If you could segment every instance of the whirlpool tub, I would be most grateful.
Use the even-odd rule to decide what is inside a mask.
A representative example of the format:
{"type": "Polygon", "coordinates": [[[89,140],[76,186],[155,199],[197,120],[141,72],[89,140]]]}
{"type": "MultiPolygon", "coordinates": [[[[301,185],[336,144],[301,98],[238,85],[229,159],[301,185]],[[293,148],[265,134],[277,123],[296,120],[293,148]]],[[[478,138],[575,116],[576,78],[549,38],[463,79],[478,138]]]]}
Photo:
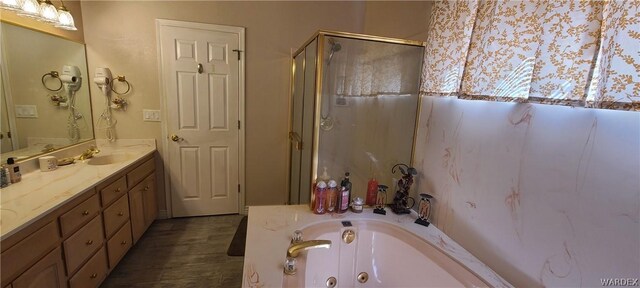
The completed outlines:
{"type": "Polygon", "coordinates": [[[361,214],[350,213],[329,215],[313,215],[306,205],[294,206],[267,206],[250,208],[244,267],[243,287],[511,287],[511,285],[431,224],[428,228],[413,223],[416,215],[395,215],[389,211],[386,215],[378,215],[367,209],[361,214]],[[294,230],[302,231],[303,240],[331,240],[331,247],[303,250],[295,259],[295,275],[284,274],[284,264],[294,230]]]}

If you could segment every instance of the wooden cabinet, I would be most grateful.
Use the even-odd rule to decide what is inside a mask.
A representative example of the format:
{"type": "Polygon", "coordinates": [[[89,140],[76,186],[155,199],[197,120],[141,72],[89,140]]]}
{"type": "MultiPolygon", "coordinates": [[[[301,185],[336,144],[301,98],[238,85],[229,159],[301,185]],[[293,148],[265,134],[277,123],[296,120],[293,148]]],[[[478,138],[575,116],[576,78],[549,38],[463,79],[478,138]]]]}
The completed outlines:
{"type": "Polygon", "coordinates": [[[147,157],[76,197],[52,212],[48,213],[0,243],[1,252],[0,263],[0,287],[9,288],[38,287],[98,287],[108,274],[130,249],[157,217],[156,187],[154,174],[155,166],[154,157],[147,157]]]}
{"type": "Polygon", "coordinates": [[[151,224],[157,218],[157,208],[155,176],[153,173],[153,166],[149,165],[153,159],[151,159],[134,170],[127,174],[128,183],[132,184],[138,183],[134,187],[129,190],[129,201],[131,222],[133,241],[135,245],[142,235],[151,224]],[[135,181],[140,181],[139,183],[135,181]]]}
{"type": "Polygon", "coordinates": [[[60,217],[60,221],[61,229],[63,237],[68,235],[75,230],[83,225],[88,222],[100,212],[100,203],[96,194],[90,198],[72,209],[61,216],[60,217]]]}
{"type": "Polygon", "coordinates": [[[48,223],[38,230],[7,250],[2,252],[0,266],[2,270],[0,274],[1,276],[3,285],[7,283],[31,266],[52,250],[59,245],[59,237],[57,221],[53,221],[48,223]]]}
{"type": "Polygon", "coordinates": [[[58,247],[52,251],[25,272],[13,282],[13,288],[32,288],[47,287],[56,288],[67,287],[64,265],[60,248],[58,247]]]}
{"type": "Polygon", "coordinates": [[[126,194],[127,190],[127,184],[126,180],[124,176],[123,176],[109,184],[105,187],[100,189],[100,192],[103,206],[107,207],[110,203],[126,194]]]}
{"type": "Polygon", "coordinates": [[[69,286],[72,288],[81,288],[98,287],[104,279],[108,273],[108,269],[105,249],[102,248],[74,275],[69,281],[69,286]]]}
{"type": "Polygon", "coordinates": [[[132,232],[130,222],[128,222],[107,242],[108,252],[109,265],[112,269],[114,267],[132,246],[132,232]]]}
{"type": "Polygon", "coordinates": [[[102,247],[104,239],[102,217],[98,215],[80,230],[64,241],[64,247],[66,263],[67,268],[70,274],[75,272],[77,268],[97,250],[102,247]]]}
{"type": "Polygon", "coordinates": [[[105,208],[103,213],[104,217],[104,226],[106,237],[109,238],[125,223],[129,220],[130,212],[128,198],[125,193],[123,196],[107,208],[105,208]]]}

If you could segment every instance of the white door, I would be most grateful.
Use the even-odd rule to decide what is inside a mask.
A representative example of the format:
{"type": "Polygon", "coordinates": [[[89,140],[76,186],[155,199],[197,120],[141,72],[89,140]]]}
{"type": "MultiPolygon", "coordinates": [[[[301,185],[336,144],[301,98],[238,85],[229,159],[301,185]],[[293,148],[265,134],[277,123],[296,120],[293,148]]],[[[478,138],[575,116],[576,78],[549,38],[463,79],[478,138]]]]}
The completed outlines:
{"type": "Polygon", "coordinates": [[[238,54],[244,35],[244,28],[163,20],[159,20],[158,31],[161,52],[163,87],[166,100],[168,146],[171,205],[171,210],[174,217],[239,213],[239,208],[241,154],[240,156],[241,134],[240,75],[242,71],[238,54]]]}

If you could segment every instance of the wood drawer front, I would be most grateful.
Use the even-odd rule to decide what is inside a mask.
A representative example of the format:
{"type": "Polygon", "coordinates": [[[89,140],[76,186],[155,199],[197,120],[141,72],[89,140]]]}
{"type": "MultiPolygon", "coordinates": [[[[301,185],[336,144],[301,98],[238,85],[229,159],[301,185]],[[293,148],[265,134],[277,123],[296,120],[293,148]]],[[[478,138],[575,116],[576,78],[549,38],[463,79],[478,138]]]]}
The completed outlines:
{"type": "Polygon", "coordinates": [[[100,210],[100,205],[99,200],[97,194],[90,198],[73,208],[69,211],[61,216],[60,217],[60,221],[61,229],[63,237],[65,237],[75,230],[91,220],[95,215],[99,214],[100,210]]]}
{"type": "Polygon", "coordinates": [[[6,284],[21,273],[27,268],[32,265],[54,248],[59,245],[59,235],[57,221],[52,221],[29,236],[22,240],[12,247],[2,253],[0,259],[0,266],[2,270],[0,274],[2,285],[6,284]]]}
{"type": "Polygon", "coordinates": [[[121,227],[123,223],[127,222],[129,218],[129,207],[128,198],[125,192],[117,201],[106,209],[105,209],[103,213],[104,217],[104,222],[105,232],[108,239],[121,227]]]}
{"type": "Polygon", "coordinates": [[[127,174],[127,181],[128,187],[132,187],[136,184],[143,179],[155,169],[155,164],[153,156],[152,158],[146,161],[145,162],[128,173],[127,174]]]}
{"type": "Polygon", "coordinates": [[[39,287],[45,287],[56,288],[67,287],[67,283],[66,279],[64,266],[61,253],[61,249],[57,247],[25,272],[13,282],[13,287],[16,288],[39,287]]]}
{"type": "Polygon", "coordinates": [[[127,193],[127,183],[124,175],[117,180],[110,184],[104,188],[100,189],[100,192],[103,206],[105,207],[109,205],[109,204],[123,195],[127,193]]]}
{"type": "Polygon", "coordinates": [[[106,276],[108,271],[107,265],[107,261],[106,254],[104,246],[70,279],[69,283],[71,288],[81,288],[98,287],[106,276]]]}
{"type": "Polygon", "coordinates": [[[131,226],[129,221],[107,242],[109,265],[110,268],[114,268],[120,260],[127,252],[131,248],[132,244],[131,226]]]}
{"type": "Polygon", "coordinates": [[[67,270],[70,274],[74,271],[92,254],[102,246],[104,237],[102,226],[102,217],[99,215],[85,226],[64,241],[64,249],[67,267],[67,270]]]}

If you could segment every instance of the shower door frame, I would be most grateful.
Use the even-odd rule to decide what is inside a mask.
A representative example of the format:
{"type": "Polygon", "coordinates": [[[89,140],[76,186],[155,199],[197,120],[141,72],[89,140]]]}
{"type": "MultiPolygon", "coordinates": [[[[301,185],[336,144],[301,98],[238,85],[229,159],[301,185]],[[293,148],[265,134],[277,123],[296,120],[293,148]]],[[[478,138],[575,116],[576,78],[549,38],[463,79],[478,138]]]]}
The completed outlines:
{"type": "MultiPolygon", "coordinates": [[[[337,37],[370,41],[411,46],[426,47],[426,42],[413,40],[386,37],[338,31],[323,30],[319,30],[299,47],[291,56],[291,65],[292,65],[290,81],[289,116],[289,131],[293,130],[293,105],[295,77],[295,59],[300,53],[304,52],[306,47],[315,40],[317,41],[315,81],[315,86],[313,124],[311,151],[311,168],[310,183],[314,183],[317,178],[318,172],[318,151],[322,94],[324,53],[324,42],[326,37],[337,37]]],[[[422,98],[418,94],[418,98],[413,137],[410,160],[410,166],[413,166],[414,160],[417,132],[422,103],[422,98]]],[[[295,204],[290,202],[292,192],[291,179],[292,166],[291,161],[292,141],[288,141],[288,154],[287,158],[288,162],[287,186],[288,190],[288,204],[295,204]]],[[[312,194],[310,186],[307,193],[312,194]]],[[[302,194],[302,189],[298,192],[302,194]]],[[[301,174],[300,177],[306,177],[301,174]]]]}

